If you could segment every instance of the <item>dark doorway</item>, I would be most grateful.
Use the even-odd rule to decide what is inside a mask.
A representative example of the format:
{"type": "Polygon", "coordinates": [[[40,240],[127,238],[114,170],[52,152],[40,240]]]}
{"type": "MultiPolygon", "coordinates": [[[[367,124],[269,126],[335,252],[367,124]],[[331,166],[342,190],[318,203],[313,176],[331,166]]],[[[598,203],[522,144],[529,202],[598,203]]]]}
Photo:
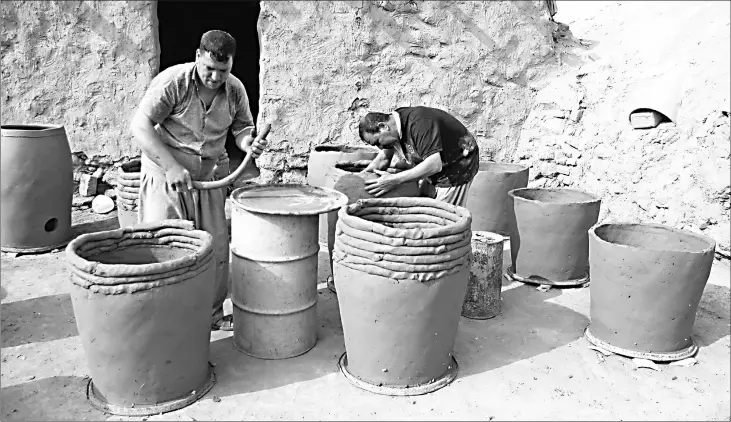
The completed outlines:
{"type": "MultiPolygon", "coordinates": [[[[160,60],[160,70],[176,64],[195,61],[195,53],[203,33],[212,29],[219,29],[229,33],[236,39],[237,47],[232,73],[242,81],[246,89],[250,104],[250,109],[255,121],[258,114],[259,90],[259,59],[260,55],[257,25],[260,9],[259,1],[244,0],[234,1],[186,1],[158,0],[157,7],[161,56],[160,60]]],[[[229,135],[225,146],[231,162],[231,171],[243,159],[243,153],[233,144],[233,138],[229,135]]]]}

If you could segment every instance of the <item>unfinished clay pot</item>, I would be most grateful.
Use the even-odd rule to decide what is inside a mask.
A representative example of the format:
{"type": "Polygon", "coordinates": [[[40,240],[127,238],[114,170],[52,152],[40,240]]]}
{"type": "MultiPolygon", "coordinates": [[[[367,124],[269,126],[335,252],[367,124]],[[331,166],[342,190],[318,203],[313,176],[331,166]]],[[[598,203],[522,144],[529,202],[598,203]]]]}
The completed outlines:
{"type": "Polygon", "coordinates": [[[241,187],[232,192],[231,247],[231,298],[233,306],[234,324],[233,342],[236,348],[247,355],[265,359],[283,359],[301,355],[315,346],[317,339],[317,278],[319,245],[317,241],[318,215],[338,209],[347,203],[347,197],[343,194],[327,188],[304,185],[285,184],[279,185],[241,187]]]}
{"type": "Polygon", "coordinates": [[[71,297],[77,325],[91,377],[86,395],[94,406],[106,412],[129,416],[152,415],[186,407],[207,393],[215,381],[213,370],[208,362],[211,318],[215,287],[211,282],[215,275],[212,247],[212,236],[205,231],[193,230],[193,223],[181,220],[167,220],[157,223],[80,235],[65,248],[68,267],[71,273],[71,297]]]}
{"type": "MultiPolygon", "coordinates": [[[[379,151],[377,148],[366,146],[349,146],[345,145],[337,146],[330,146],[320,145],[311,150],[308,160],[308,166],[307,183],[312,186],[325,186],[325,179],[327,172],[334,167],[336,163],[343,161],[349,162],[366,160],[371,161],[376,157],[379,151]]],[[[319,218],[319,225],[318,240],[319,244],[323,246],[327,245],[327,215],[321,215],[319,218]]]]}
{"type": "MultiPolygon", "coordinates": [[[[371,172],[365,173],[360,173],[367,165],[343,164],[335,164],[325,176],[324,186],[343,193],[348,197],[348,204],[354,203],[356,200],[361,199],[373,198],[373,196],[367,193],[365,189],[365,182],[371,180],[376,179],[381,176],[371,172]]],[[[381,197],[382,198],[409,197],[420,197],[420,190],[418,181],[413,181],[398,186],[381,197]]],[[[328,250],[329,262],[332,271],[332,252],[335,240],[335,230],[338,218],[337,212],[332,212],[327,215],[328,250]]],[[[397,172],[400,170],[392,169],[391,172],[397,172]]],[[[334,291],[334,284],[332,288],[334,291]]]]}
{"type": "Polygon", "coordinates": [[[71,239],[71,210],[74,187],[72,157],[64,127],[60,125],[2,125],[1,130],[0,155],[0,248],[6,252],[42,252],[61,247],[71,239]]]}
{"type": "Polygon", "coordinates": [[[118,219],[120,227],[129,227],[138,223],[139,192],[141,181],[141,159],[134,159],[124,163],[118,168],[116,195],[117,193],[117,203],[118,219]]]}
{"type": "Polygon", "coordinates": [[[512,197],[507,193],[512,190],[527,187],[529,176],[529,167],[517,164],[490,162],[482,162],[479,167],[479,171],[473,180],[468,197],[467,206],[473,217],[472,230],[493,232],[505,236],[510,236],[511,220],[515,219],[512,197]]]}
{"type": "Polygon", "coordinates": [[[691,356],[698,350],[691,336],[697,308],[707,282],[714,259],[715,241],[705,236],[656,224],[601,224],[589,230],[589,245],[591,265],[591,323],[586,332],[587,339],[594,344],[617,354],[660,361],[680,360],[691,356]]]}
{"type": "Polygon", "coordinates": [[[512,266],[506,270],[506,275],[512,279],[527,283],[561,286],[573,286],[580,285],[588,281],[588,231],[598,220],[601,200],[595,196],[579,190],[564,188],[523,188],[510,191],[509,194],[514,200],[515,224],[511,231],[510,241],[512,266]]]}
{"type": "Polygon", "coordinates": [[[495,233],[479,231],[472,231],[472,238],[471,242],[472,252],[471,266],[468,286],[462,308],[462,316],[473,319],[488,319],[497,316],[501,309],[501,293],[503,273],[502,269],[503,261],[504,237],[495,233]]]}
{"type": "Polygon", "coordinates": [[[452,353],[470,269],[470,214],[465,208],[457,207],[429,198],[393,198],[389,199],[364,199],[340,209],[334,252],[334,270],[338,285],[338,298],[346,350],[339,363],[341,371],[351,383],[365,390],[385,395],[417,395],[434,391],[450,383],[457,376],[457,365],[452,353]]]}

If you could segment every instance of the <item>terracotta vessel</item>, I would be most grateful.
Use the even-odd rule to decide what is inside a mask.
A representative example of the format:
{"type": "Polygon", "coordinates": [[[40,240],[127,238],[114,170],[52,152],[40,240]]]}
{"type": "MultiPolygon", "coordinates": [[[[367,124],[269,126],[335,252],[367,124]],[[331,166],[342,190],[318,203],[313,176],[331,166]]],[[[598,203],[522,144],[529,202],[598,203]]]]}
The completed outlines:
{"type": "MultiPolygon", "coordinates": [[[[377,148],[368,146],[349,146],[345,145],[337,146],[329,146],[321,145],[311,149],[308,161],[308,167],[307,184],[314,186],[325,186],[326,174],[340,161],[350,162],[367,160],[372,161],[377,155],[379,151],[377,148]]],[[[327,244],[327,214],[320,215],[319,222],[318,241],[321,246],[325,247],[327,244]]]]}
{"type": "Polygon", "coordinates": [[[135,159],[125,162],[118,168],[116,193],[117,195],[117,207],[118,219],[120,227],[129,227],[138,223],[139,192],[141,181],[141,159],[135,159]]]}
{"type": "MultiPolygon", "coordinates": [[[[353,203],[359,199],[365,199],[374,197],[365,191],[365,182],[380,177],[375,173],[370,172],[366,173],[360,173],[367,165],[343,164],[336,164],[325,176],[324,186],[343,193],[348,197],[348,204],[353,203]]],[[[418,181],[414,181],[402,184],[380,197],[382,198],[411,197],[420,197],[420,189],[418,181]]],[[[338,218],[338,212],[332,212],[327,214],[327,227],[328,237],[327,242],[330,267],[332,272],[332,252],[334,247],[335,237],[335,230],[338,218]]],[[[335,292],[334,282],[330,289],[335,292]]],[[[391,172],[397,172],[400,170],[391,169],[391,172]]]]}
{"type": "Polygon", "coordinates": [[[505,236],[510,236],[511,221],[515,218],[513,206],[513,198],[507,193],[512,190],[527,187],[529,176],[529,168],[523,165],[517,164],[490,162],[482,162],[479,167],[479,171],[473,180],[468,197],[467,206],[473,217],[472,230],[493,232],[505,236]]]}
{"type": "Polygon", "coordinates": [[[0,248],[6,252],[42,252],[61,247],[71,239],[71,210],[74,187],[71,152],[64,127],[60,125],[2,125],[1,130],[0,155],[0,248]]]}
{"type": "Polygon", "coordinates": [[[341,371],[350,382],[364,390],[387,395],[415,395],[428,393],[444,387],[457,377],[457,364],[452,352],[470,271],[470,214],[465,208],[457,207],[429,198],[362,199],[340,210],[334,253],[334,270],[338,285],[338,298],[346,350],[339,362],[341,371]]]}
{"type": "Polygon", "coordinates": [[[587,339],[596,345],[621,355],[661,361],[679,360],[693,355],[698,350],[691,336],[697,308],[707,282],[714,259],[715,241],[705,236],[656,224],[600,224],[589,231],[591,270],[591,322],[586,332],[587,339]]]}
{"type": "Polygon", "coordinates": [[[214,297],[214,286],[211,282],[215,274],[212,250],[212,236],[204,231],[194,230],[191,222],[180,220],[166,220],[156,224],[142,224],[134,227],[80,235],[66,247],[66,256],[71,276],[71,296],[78,329],[91,377],[86,395],[94,406],[108,413],[130,416],[152,415],[179,409],[191,404],[207,393],[215,381],[213,369],[208,363],[211,315],[214,297]]]}
{"type": "Polygon", "coordinates": [[[501,235],[489,232],[479,232],[473,231],[471,243],[472,251],[472,260],[468,285],[462,308],[462,316],[473,319],[488,319],[497,316],[501,309],[501,291],[503,274],[502,267],[503,259],[504,239],[501,235]]]}
{"type": "Polygon", "coordinates": [[[317,241],[318,215],[338,209],[347,203],[347,197],[341,193],[325,188],[302,185],[279,185],[240,187],[232,192],[231,248],[232,258],[232,278],[231,295],[234,311],[234,346],[245,354],[264,359],[282,359],[297,356],[307,352],[316,344],[317,336],[316,306],[317,302],[317,277],[319,245],[317,241]]]}
{"type": "Polygon", "coordinates": [[[600,199],[593,195],[579,190],[564,188],[551,189],[531,188],[523,188],[510,191],[509,195],[514,199],[515,220],[510,239],[512,264],[505,273],[509,278],[527,283],[561,286],[575,286],[588,282],[588,231],[598,220],[600,209],[600,199]]]}

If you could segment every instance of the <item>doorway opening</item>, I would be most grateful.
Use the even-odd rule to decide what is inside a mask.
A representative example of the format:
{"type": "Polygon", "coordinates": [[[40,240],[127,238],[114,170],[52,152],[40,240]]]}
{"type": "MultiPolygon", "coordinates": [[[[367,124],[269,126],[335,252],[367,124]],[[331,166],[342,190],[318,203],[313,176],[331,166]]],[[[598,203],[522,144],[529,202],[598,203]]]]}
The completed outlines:
{"type": "MultiPolygon", "coordinates": [[[[160,70],[176,64],[195,61],[195,52],[199,45],[200,39],[204,32],[214,29],[226,31],[236,39],[237,48],[231,73],[242,81],[247,93],[254,124],[258,115],[259,95],[259,68],[260,48],[257,30],[257,23],[260,11],[259,1],[217,1],[213,0],[203,1],[181,1],[157,0],[157,12],[159,24],[160,58],[160,70]]],[[[242,160],[244,153],[237,148],[230,132],[226,142],[226,150],[229,156],[231,172],[235,169],[242,160]]]]}

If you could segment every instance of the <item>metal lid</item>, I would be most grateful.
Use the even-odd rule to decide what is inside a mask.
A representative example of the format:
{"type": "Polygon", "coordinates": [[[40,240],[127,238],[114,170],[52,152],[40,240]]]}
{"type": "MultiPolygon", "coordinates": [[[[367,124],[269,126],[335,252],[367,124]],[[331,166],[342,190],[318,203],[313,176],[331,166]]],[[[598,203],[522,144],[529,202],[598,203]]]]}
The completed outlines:
{"type": "Polygon", "coordinates": [[[255,186],[242,187],[234,190],[231,195],[232,203],[236,206],[250,212],[279,215],[316,215],[336,210],[349,203],[346,195],[332,189],[301,184],[279,184],[277,185],[255,186]]]}

